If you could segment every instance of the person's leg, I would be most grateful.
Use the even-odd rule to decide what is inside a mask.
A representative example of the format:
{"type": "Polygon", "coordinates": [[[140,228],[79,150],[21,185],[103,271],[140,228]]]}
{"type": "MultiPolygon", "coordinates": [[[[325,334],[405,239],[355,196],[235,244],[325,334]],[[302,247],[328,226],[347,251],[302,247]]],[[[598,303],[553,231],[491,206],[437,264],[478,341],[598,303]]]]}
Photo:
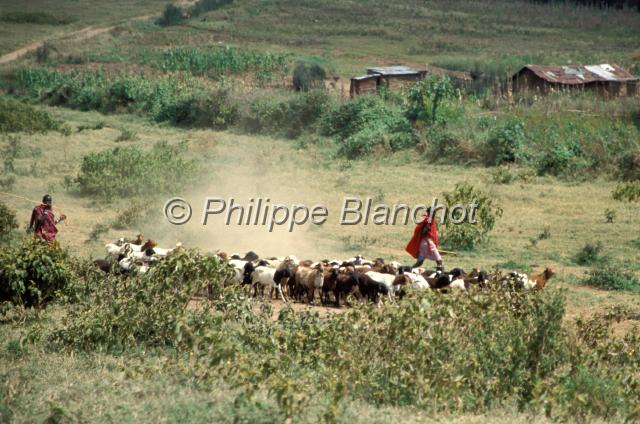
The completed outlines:
{"type": "Polygon", "coordinates": [[[444,272],[444,268],[442,258],[435,244],[432,239],[428,239],[428,252],[427,256],[432,260],[436,261],[436,269],[437,271],[444,272]]]}
{"type": "Polygon", "coordinates": [[[419,246],[419,253],[417,258],[417,262],[412,266],[412,268],[416,268],[421,266],[427,256],[428,250],[429,248],[428,243],[426,239],[422,239],[419,246]]]}
{"type": "Polygon", "coordinates": [[[413,268],[411,269],[420,267],[423,263],[425,258],[422,256],[418,256],[417,261],[412,267],[413,268]]]}

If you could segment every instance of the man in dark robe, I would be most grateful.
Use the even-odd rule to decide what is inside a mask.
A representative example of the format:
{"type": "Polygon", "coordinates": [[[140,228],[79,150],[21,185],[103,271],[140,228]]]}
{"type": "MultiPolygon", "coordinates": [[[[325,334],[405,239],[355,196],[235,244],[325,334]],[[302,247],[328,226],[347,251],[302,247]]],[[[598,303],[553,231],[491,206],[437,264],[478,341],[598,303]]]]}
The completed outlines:
{"type": "Polygon", "coordinates": [[[56,221],[52,207],[52,197],[47,193],[42,199],[42,203],[33,209],[29,226],[29,230],[34,230],[34,237],[40,240],[50,243],[54,243],[58,231],[56,227],[57,224],[67,217],[63,214],[56,221]]]}

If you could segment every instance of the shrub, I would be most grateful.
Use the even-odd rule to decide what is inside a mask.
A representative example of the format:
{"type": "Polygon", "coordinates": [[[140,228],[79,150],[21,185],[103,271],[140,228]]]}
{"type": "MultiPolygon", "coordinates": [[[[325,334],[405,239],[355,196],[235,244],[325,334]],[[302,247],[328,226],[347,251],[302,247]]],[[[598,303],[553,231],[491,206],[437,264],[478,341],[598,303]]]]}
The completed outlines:
{"type": "Polygon", "coordinates": [[[192,178],[196,168],[195,161],[186,158],[187,148],[186,142],[175,145],[170,145],[165,142],[160,142],[155,144],[150,151],[144,151],[135,146],[119,147],[109,150],[89,154],[83,157],[81,168],[74,182],[78,187],[81,194],[99,197],[105,199],[110,199],[115,196],[128,197],[140,196],[163,193],[182,187],[185,182],[192,178]]]}
{"type": "MultiPolygon", "coordinates": [[[[450,219],[445,220],[440,227],[442,234],[442,239],[443,245],[456,249],[467,250],[472,250],[479,244],[486,241],[498,218],[502,216],[503,210],[495,200],[472,185],[467,183],[458,183],[452,192],[443,192],[445,203],[449,208],[458,204],[464,205],[466,209],[472,204],[476,204],[475,215],[476,224],[470,222],[469,210],[467,210],[467,217],[462,224],[453,224],[450,219]]],[[[453,216],[456,220],[461,216],[453,216]]]]}
{"type": "Polygon", "coordinates": [[[394,151],[411,147],[416,145],[418,140],[416,134],[408,120],[404,117],[402,111],[395,106],[386,104],[383,100],[376,96],[361,96],[323,114],[321,122],[321,132],[326,135],[335,135],[339,143],[339,154],[343,155],[350,159],[357,158],[372,152],[377,147],[386,150],[394,151]]]}
{"type": "Polygon", "coordinates": [[[317,63],[299,62],[295,66],[293,72],[293,86],[298,91],[308,91],[312,89],[324,88],[324,81],[327,77],[325,69],[317,63]]]}
{"type": "Polygon", "coordinates": [[[499,127],[494,129],[486,142],[485,149],[485,162],[490,165],[501,165],[507,163],[513,163],[522,159],[523,149],[525,139],[524,122],[515,119],[511,119],[499,127]]]}
{"type": "Polygon", "coordinates": [[[238,106],[232,99],[228,90],[221,89],[214,93],[198,94],[191,94],[177,99],[172,103],[167,103],[158,111],[158,117],[166,118],[176,125],[198,127],[207,127],[220,129],[224,129],[235,122],[238,116],[238,106]]]}
{"type": "Polygon", "coordinates": [[[14,230],[18,228],[18,225],[16,219],[16,215],[14,211],[0,201],[0,242],[4,242],[10,239],[10,237],[14,230]]]}
{"type": "Polygon", "coordinates": [[[438,113],[442,109],[441,107],[444,102],[453,98],[455,93],[449,77],[432,76],[415,83],[410,86],[407,96],[407,117],[414,122],[434,123],[439,121],[443,122],[442,115],[438,113]]]}
{"type": "Polygon", "coordinates": [[[626,202],[635,202],[640,200],[640,181],[631,181],[633,182],[622,183],[617,185],[612,194],[612,198],[617,201],[626,202]]]}
{"type": "Polygon", "coordinates": [[[636,292],[640,291],[640,279],[631,271],[626,269],[623,264],[613,262],[605,261],[605,263],[600,264],[589,271],[586,277],[582,279],[581,284],[607,290],[623,290],[636,292]]]}
{"type": "Polygon", "coordinates": [[[559,141],[550,149],[546,150],[538,160],[537,167],[539,176],[548,174],[556,176],[572,177],[578,175],[586,169],[590,167],[589,161],[584,157],[582,149],[579,144],[572,142],[565,142],[559,141]]]}
{"type": "Polygon", "coordinates": [[[306,130],[311,130],[322,114],[331,104],[331,97],[325,90],[313,90],[284,100],[268,98],[259,98],[251,104],[248,115],[245,119],[244,126],[251,131],[262,131],[285,135],[290,138],[298,137],[306,130]]]}
{"type": "Polygon", "coordinates": [[[633,150],[623,154],[618,160],[618,174],[621,179],[628,181],[635,181],[640,180],[640,150],[633,150]]]}
{"type": "Polygon", "coordinates": [[[32,106],[10,98],[0,97],[0,132],[26,132],[30,133],[39,132],[43,132],[59,129],[60,124],[48,112],[36,109],[32,106]]]}
{"type": "Polygon", "coordinates": [[[603,248],[602,242],[599,241],[595,243],[586,243],[580,251],[576,255],[575,259],[578,264],[585,265],[593,264],[593,263],[601,261],[604,259],[601,255],[601,252],[603,248]]]}
{"type": "Polygon", "coordinates": [[[112,350],[121,350],[138,346],[178,346],[188,341],[189,335],[202,325],[212,325],[211,305],[207,304],[200,308],[188,308],[193,296],[206,292],[215,300],[234,294],[237,287],[226,289],[222,285],[230,275],[230,269],[215,256],[208,256],[192,249],[174,253],[156,265],[151,272],[144,275],[130,277],[126,283],[117,277],[89,274],[87,283],[77,287],[80,295],[74,296],[79,305],[70,311],[68,320],[49,337],[53,344],[61,343],[80,349],[105,348],[112,350]],[[92,288],[87,294],[86,286],[92,288]]]}
{"type": "Polygon", "coordinates": [[[35,306],[41,306],[55,298],[59,291],[64,290],[74,277],[69,266],[69,256],[67,252],[56,244],[50,245],[33,239],[29,239],[16,246],[0,249],[0,301],[7,301],[28,307],[35,306]]]}
{"type": "Polygon", "coordinates": [[[181,7],[171,3],[166,5],[161,17],[157,20],[157,24],[163,26],[170,26],[179,24],[187,18],[186,14],[181,7]]]}

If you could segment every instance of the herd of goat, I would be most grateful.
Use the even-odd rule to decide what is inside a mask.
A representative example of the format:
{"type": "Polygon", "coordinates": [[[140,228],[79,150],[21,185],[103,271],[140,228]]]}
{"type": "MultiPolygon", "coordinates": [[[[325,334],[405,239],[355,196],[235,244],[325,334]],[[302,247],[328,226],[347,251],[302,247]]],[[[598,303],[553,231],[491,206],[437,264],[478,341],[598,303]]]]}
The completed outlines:
{"type": "MultiPolygon", "coordinates": [[[[303,302],[313,303],[315,294],[319,293],[323,304],[330,304],[332,295],[335,306],[339,307],[341,297],[348,304],[347,297],[351,295],[358,299],[365,299],[379,304],[384,297],[393,302],[394,297],[401,298],[410,290],[467,290],[472,286],[484,287],[488,281],[487,273],[475,268],[468,274],[460,268],[454,268],[447,272],[404,266],[395,261],[387,263],[381,258],[370,261],[359,255],[345,260],[327,259],[320,261],[300,260],[294,256],[261,258],[255,252],[249,252],[242,257],[237,254],[228,255],[218,251],[217,256],[234,271],[233,283],[249,288],[252,295],[271,298],[275,295],[287,303],[287,298],[303,302]]],[[[141,233],[134,240],[121,239],[105,246],[108,255],[117,259],[120,273],[138,272],[145,273],[156,262],[183,248],[179,242],[173,249],[162,249],[152,240],[144,241],[141,233]]],[[[540,290],[555,273],[547,267],[542,273],[530,275],[514,272],[501,277],[501,282],[519,287],[525,290],[540,290]]],[[[106,272],[111,272],[112,261],[98,259],[94,264],[106,272]]]]}

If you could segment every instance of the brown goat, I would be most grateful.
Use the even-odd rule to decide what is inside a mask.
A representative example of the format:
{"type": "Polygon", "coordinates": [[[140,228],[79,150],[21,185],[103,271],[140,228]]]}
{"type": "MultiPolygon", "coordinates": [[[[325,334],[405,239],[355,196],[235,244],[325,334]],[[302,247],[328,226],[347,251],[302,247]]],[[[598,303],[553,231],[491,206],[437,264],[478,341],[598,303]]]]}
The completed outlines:
{"type": "Polygon", "coordinates": [[[535,282],[535,288],[539,290],[543,289],[548,281],[556,274],[551,268],[547,267],[542,273],[529,275],[528,277],[530,281],[535,282]]]}

